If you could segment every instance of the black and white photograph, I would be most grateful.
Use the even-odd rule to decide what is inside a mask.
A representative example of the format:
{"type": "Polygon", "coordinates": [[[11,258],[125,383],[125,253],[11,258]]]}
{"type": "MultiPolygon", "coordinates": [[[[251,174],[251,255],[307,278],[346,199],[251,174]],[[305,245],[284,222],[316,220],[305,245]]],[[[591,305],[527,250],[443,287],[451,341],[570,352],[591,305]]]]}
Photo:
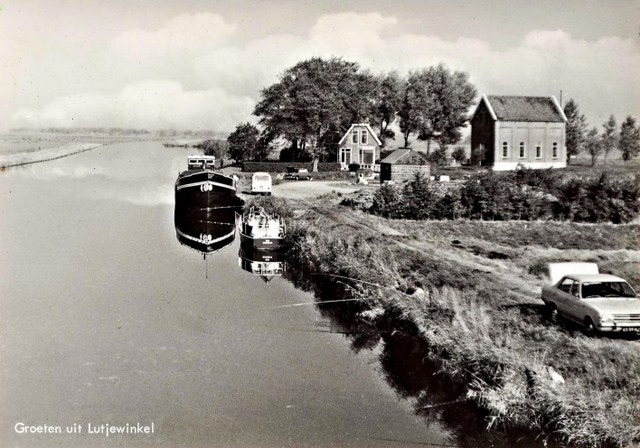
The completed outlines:
{"type": "Polygon", "coordinates": [[[36,0],[0,0],[0,448],[640,448],[640,0],[36,0]]]}

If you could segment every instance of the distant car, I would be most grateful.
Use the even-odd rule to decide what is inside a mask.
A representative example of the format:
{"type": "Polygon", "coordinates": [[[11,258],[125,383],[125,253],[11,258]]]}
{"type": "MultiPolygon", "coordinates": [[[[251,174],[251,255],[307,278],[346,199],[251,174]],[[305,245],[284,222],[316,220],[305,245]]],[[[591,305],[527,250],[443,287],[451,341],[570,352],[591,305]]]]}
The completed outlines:
{"type": "Polygon", "coordinates": [[[312,179],[307,169],[303,168],[287,167],[287,172],[284,176],[284,179],[303,180],[310,180],[312,179]]]}
{"type": "Polygon", "coordinates": [[[550,263],[549,269],[552,285],[543,287],[542,292],[542,298],[550,316],[559,315],[580,324],[589,335],[598,332],[640,332],[640,300],[631,286],[622,278],[611,275],[599,273],[597,265],[593,263],[550,263]]]}
{"type": "Polygon", "coordinates": [[[258,194],[271,195],[272,191],[272,178],[268,173],[264,172],[257,172],[252,175],[251,192],[253,194],[258,194]]]}

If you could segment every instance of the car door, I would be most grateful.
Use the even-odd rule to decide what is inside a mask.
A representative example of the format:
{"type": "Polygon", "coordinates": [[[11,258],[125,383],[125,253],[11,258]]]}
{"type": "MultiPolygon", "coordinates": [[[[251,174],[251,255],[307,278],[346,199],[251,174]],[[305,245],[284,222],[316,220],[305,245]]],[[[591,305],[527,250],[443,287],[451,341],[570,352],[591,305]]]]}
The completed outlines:
{"type": "Polygon", "coordinates": [[[575,280],[568,277],[564,277],[558,284],[554,289],[553,293],[558,311],[562,315],[568,317],[572,317],[571,311],[573,299],[572,292],[573,287],[574,289],[575,280]]]}
{"type": "Polygon", "coordinates": [[[566,308],[566,316],[571,319],[577,322],[582,322],[584,317],[584,305],[580,297],[580,283],[574,280],[571,286],[569,293],[567,297],[566,308]]]}

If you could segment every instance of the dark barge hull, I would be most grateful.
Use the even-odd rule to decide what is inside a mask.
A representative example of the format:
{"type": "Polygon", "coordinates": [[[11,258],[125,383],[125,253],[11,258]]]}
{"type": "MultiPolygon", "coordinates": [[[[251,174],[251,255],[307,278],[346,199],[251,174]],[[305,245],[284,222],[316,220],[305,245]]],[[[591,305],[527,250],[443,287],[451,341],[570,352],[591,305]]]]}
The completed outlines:
{"type": "Polygon", "coordinates": [[[234,178],[214,171],[205,169],[206,170],[190,170],[180,173],[175,185],[175,194],[176,204],[180,204],[184,206],[204,208],[209,207],[237,206],[240,201],[236,194],[236,188],[234,178]]]}

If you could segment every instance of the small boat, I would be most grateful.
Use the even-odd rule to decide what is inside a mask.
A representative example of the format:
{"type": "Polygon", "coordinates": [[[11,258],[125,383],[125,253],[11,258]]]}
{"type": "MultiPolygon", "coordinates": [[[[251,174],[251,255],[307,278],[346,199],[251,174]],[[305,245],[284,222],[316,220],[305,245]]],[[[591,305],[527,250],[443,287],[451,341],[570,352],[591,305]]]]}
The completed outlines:
{"type": "Polygon", "coordinates": [[[286,233],[286,226],[283,218],[277,215],[270,215],[261,207],[252,206],[249,211],[245,212],[242,216],[240,227],[241,244],[246,247],[256,250],[277,250],[281,245],[286,233]]]}
{"type": "Polygon", "coordinates": [[[252,248],[241,244],[238,256],[238,262],[240,267],[244,270],[258,276],[267,283],[277,276],[282,276],[286,268],[284,257],[280,252],[274,251],[255,250],[252,248]]]}
{"type": "Polygon", "coordinates": [[[188,204],[197,207],[209,207],[236,206],[238,201],[236,183],[237,185],[237,177],[227,175],[215,170],[215,156],[193,155],[188,157],[188,170],[180,172],[175,184],[175,195],[176,203],[188,204]]]}

